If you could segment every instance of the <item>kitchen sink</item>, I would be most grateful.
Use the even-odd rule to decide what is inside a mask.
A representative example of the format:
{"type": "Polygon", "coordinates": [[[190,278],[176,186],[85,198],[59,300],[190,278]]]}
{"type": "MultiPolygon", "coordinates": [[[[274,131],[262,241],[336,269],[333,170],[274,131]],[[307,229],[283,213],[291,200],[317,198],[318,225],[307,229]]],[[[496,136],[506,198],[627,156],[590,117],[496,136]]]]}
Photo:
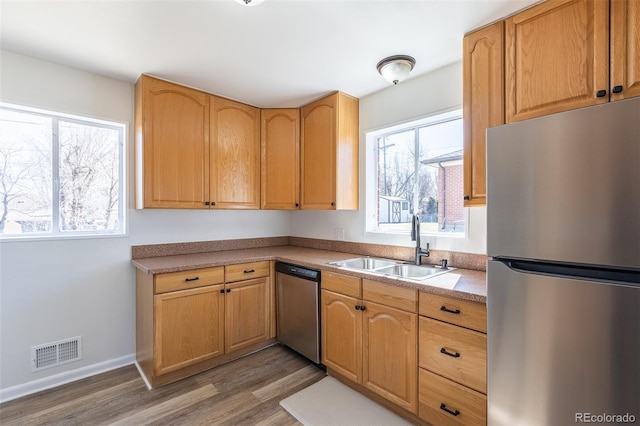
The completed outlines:
{"type": "Polygon", "coordinates": [[[349,269],[377,274],[387,276],[392,276],[409,279],[418,280],[422,280],[454,270],[456,268],[448,268],[444,269],[440,267],[425,265],[417,265],[395,260],[371,257],[361,257],[352,259],[330,262],[329,264],[349,269]]]}
{"type": "Polygon", "coordinates": [[[333,262],[329,263],[333,265],[353,269],[370,271],[389,266],[397,265],[400,262],[392,260],[370,257],[360,257],[362,258],[357,258],[333,262]]]}
{"type": "Polygon", "coordinates": [[[440,267],[410,264],[398,264],[396,265],[380,268],[376,272],[387,275],[391,275],[406,278],[420,280],[447,272],[452,269],[450,268],[444,269],[440,267]]]}

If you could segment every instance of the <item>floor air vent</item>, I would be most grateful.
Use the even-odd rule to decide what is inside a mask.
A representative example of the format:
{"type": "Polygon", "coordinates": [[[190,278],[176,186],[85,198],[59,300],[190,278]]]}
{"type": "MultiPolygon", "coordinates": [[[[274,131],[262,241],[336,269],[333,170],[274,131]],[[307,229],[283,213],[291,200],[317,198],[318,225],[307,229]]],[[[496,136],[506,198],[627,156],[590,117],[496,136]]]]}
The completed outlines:
{"type": "Polygon", "coordinates": [[[31,347],[31,372],[36,371],[75,361],[81,359],[81,336],[47,344],[31,347]]]}

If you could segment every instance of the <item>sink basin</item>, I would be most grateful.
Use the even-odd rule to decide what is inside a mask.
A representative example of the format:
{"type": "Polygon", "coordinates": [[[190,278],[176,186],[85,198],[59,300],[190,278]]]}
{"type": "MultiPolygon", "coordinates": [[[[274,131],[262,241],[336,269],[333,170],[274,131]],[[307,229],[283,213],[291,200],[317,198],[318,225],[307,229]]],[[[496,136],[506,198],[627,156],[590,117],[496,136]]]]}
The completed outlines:
{"type": "Polygon", "coordinates": [[[399,264],[381,268],[376,271],[382,274],[386,274],[405,278],[421,280],[450,271],[453,268],[444,269],[437,267],[424,265],[406,264],[399,264]]]}
{"type": "Polygon", "coordinates": [[[456,268],[451,268],[443,269],[439,267],[424,265],[417,265],[389,259],[370,257],[362,257],[351,259],[332,262],[328,264],[354,270],[370,272],[375,274],[391,276],[416,280],[422,280],[454,270],[456,268]]]}
{"type": "Polygon", "coordinates": [[[399,261],[393,261],[393,260],[370,257],[360,257],[362,258],[357,258],[333,262],[329,263],[332,265],[348,268],[360,270],[371,271],[381,268],[396,265],[400,263],[399,261]]]}

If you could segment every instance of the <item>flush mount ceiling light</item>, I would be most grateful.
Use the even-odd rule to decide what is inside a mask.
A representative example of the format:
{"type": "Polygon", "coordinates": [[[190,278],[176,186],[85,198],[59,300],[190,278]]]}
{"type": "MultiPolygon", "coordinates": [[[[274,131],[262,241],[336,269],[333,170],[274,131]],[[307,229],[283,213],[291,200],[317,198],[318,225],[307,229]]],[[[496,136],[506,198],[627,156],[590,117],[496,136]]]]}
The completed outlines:
{"type": "Polygon", "coordinates": [[[415,64],[415,60],[413,57],[405,55],[394,55],[381,60],[377,65],[377,70],[386,80],[395,84],[405,79],[413,68],[415,64]]]}
{"type": "Polygon", "coordinates": [[[265,0],[234,0],[238,3],[244,6],[255,6],[260,4],[265,0]]]}

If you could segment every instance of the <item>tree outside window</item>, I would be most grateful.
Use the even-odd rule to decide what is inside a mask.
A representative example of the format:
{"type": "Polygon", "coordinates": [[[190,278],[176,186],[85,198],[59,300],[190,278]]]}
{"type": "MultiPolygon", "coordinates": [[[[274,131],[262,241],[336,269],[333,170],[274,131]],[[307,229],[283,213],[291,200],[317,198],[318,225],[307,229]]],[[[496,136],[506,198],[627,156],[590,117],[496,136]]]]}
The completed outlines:
{"type": "Polygon", "coordinates": [[[1,106],[0,111],[0,236],[103,234],[124,233],[124,193],[124,126],[116,123],[107,123],[78,118],[73,118],[40,111],[23,110],[17,107],[1,106]]]}
{"type": "Polygon", "coordinates": [[[447,120],[436,121],[426,124],[422,123],[398,129],[397,127],[387,133],[380,131],[376,137],[377,169],[377,217],[378,229],[406,231],[410,229],[411,218],[412,214],[418,214],[423,224],[423,232],[438,233],[444,232],[462,233],[466,228],[463,206],[462,127],[462,119],[458,116],[447,120]]]}

